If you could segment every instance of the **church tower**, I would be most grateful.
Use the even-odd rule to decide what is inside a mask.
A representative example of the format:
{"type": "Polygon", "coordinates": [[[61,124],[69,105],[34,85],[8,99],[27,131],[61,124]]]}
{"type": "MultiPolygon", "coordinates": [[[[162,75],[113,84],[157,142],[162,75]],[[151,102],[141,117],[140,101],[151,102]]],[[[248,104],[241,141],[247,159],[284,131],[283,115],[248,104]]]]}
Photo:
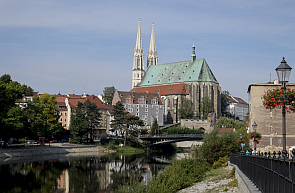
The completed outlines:
{"type": "Polygon", "coordinates": [[[133,65],[132,76],[132,88],[133,88],[142,81],[143,78],[145,74],[144,65],[144,52],[142,44],[142,41],[141,28],[140,17],[139,19],[137,35],[136,44],[134,51],[133,65]]]}
{"type": "Polygon", "coordinates": [[[158,65],[158,60],[156,48],[155,37],[154,26],[154,22],[153,20],[152,30],[151,34],[150,45],[148,53],[147,64],[147,68],[148,68],[153,65],[158,65]]]}

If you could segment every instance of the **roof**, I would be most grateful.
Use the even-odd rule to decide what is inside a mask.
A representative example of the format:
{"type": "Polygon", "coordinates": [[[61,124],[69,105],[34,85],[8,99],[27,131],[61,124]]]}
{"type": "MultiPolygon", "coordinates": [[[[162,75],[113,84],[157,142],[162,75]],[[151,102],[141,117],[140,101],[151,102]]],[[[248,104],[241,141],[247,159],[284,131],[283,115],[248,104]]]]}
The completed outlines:
{"type": "Polygon", "coordinates": [[[153,93],[158,93],[162,96],[171,95],[186,95],[190,93],[188,92],[190,91],[186,90],[185,85],[184,83],[180,84],[175,84],[154,86],[138,87],[133,88],[130,92],[138,92],[142,93],[148,91],[146,92],[153,93]]]}
{"type": "Polygon", "coordinates": [[[232,100],[230,102],[244,104],[249,104],[246,102],[242,99],[238,97],[236,97],[230,96],[230,100],[232,100]]]}
{"type": "Polygon", "coordinates": [[[163,84],[179,83],[196,81],[203,82],[213,82],[219,84],[208,65],[205,59],[197,59],[192,62],[191,60],[171,63],[162,64],[150,66],[146,72],[145,76],[142,82],[137,86],[147,86],[163,84]]]}
{"type": "Polygon", "coordinates": [[[91,103],[95,103],[98,109],[108,109],[106,105],[104,105],[104,104],[97,96],[93,95],[86,95],[85,97],[81,98],[69,98],[69,103],[71,107],[72,108],[76,108],[78,104],[78,102],[82,102],[83,104],[87,99],[88,101],[88,98],[91,103]]]}
{"type": "Polygon", "coordinates": [[[126,99],[130,97],[131,95],[132,99],[132,103],[135,104],[140,104],[139,102],[141,97],[144,96],[146,103],[144,104],[152,104],[154,97],[157,97],[158,99],[158,105],[163,105],[163,102],[159,94],[157,93],[151,93],[147,91],[148,92],[134,92],[120,91],[116,90],[116,91],[118,94],[122,103],[125,103],[126,99]]]}

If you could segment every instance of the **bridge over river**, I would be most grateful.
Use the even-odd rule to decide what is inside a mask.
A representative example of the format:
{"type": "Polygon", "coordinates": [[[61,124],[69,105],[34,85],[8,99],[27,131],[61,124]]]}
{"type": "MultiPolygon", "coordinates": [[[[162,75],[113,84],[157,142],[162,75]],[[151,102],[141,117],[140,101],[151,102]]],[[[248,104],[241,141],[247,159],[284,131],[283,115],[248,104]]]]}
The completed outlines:
{"type": "Polygon", "coordinates": [[[140,135],[139,137],[141,140],[150,141],[150,145],[161,145],[166,144],[179,142],[184,141],[202,141],[204,137],[204,134],[171,134],[169,135],[140,135]]]}

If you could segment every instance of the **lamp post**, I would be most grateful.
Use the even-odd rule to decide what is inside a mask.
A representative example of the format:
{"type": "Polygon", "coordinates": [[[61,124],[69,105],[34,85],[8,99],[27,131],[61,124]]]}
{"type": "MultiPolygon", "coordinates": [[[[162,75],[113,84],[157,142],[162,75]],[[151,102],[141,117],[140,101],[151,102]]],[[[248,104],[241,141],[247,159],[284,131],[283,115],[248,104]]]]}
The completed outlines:
{"type": "Polygon", "coordinates": [[[243,149],[242,140],[242,133],[240,133],[240,138],[242,150],[242,154],[243,153],[243,149]]]}
{"type": "Polygon", "coordinates": [[[292,68],[289,66],[285,60],[284,56],[283,58],[280,65],[274,70],[276,70],[279,81],[282,85],[282,88],[284,92],[283,97],[282,118],[282,126],[283,144],[283,150],[282,152],[285,157],[287,155],[286,146],[286,114],[285,105],[286,105],[284,101],[285,99],[286,84],[289,80],[290,75],[291,71],[292,68]]]}
{"type": "Polygon", "coordinates": [[[256,130],[258,125],[257,125],[255,121],[254,122],[252,125],[252,127],[255,133],[254,136],[254,155],[258,154],[256,152],[256,130]]]}

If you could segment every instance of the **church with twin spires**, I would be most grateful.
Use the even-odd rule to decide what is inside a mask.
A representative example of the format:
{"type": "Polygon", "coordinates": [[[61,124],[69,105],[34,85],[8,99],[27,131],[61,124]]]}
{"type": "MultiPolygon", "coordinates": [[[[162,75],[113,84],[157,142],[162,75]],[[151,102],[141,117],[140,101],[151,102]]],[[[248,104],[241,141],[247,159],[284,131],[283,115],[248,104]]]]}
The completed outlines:
{"type": "Polygon", "coordinates": [[[186,61],[158,64],[158,57],[156,47],[154,25],[153,21],[150,43],[147,60],[147,70],[145,70],[144,57],[144,52],[142,42],[141,27],[141,23],[139,18],[137,35],[133,61],[132,78],[132,92],[159,93],[164,103],[164,123],[178,123],[179,121],[178,111],[184,99],[188,99],[192,101],[194,106],[195,119],[201,119],[201,103],[204,97],[208,97],[210,99],[212,106],[212,111],[209,115],[209,119],[215,119],[221,117],[221,88],[218,82],[206,61],[205,58],[197,59],[195,52],[195,47],[193,42],[191,59],[186,61]]]}

